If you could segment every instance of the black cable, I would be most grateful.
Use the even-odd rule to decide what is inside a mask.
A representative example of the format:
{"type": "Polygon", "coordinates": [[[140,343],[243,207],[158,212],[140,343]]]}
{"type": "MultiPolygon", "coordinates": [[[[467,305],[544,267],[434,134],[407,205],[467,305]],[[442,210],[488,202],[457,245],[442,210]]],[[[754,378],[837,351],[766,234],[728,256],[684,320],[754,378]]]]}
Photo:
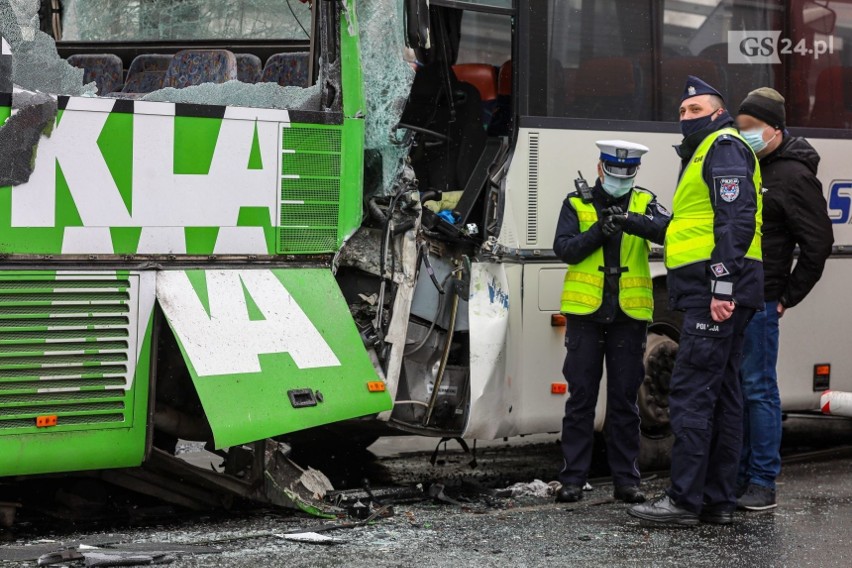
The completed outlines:
{"type": "Polygon", "coordinates": [[[310,39],[310,35],[300,21],[296,14],[291,5],[291,0],[286,0],[287,6],[293,17],[307,38],[310,39]]]}

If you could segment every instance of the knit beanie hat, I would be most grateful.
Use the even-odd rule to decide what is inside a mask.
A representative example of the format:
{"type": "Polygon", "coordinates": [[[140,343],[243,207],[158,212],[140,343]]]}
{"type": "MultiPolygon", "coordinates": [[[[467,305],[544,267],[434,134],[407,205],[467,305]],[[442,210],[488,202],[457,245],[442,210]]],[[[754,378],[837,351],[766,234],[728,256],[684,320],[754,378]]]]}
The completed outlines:
{"type": "Polygon", "coordinates": [[[745,114],[756,118],[766,123],[771,127],[782,130],[785,128],[786,119],[785,106],[785,99],[780,93],[773,89],[768,87],[763,87],[752,91],[748,95],[743,101],[739,109],[739,114],[745,114]]]}

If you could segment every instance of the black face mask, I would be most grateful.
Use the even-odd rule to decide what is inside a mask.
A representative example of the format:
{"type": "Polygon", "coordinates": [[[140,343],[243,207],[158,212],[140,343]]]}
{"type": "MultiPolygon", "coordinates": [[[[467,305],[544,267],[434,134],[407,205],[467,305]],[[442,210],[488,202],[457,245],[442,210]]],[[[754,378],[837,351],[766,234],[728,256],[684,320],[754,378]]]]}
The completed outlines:
{"type": "Polygon", "coordinates": [[[680,121],[680,125],[682,133],[685,138],[710,126],[713,120],[715,113],[711,113],[710,115],[694,119],[684,120],[680,121]]]}

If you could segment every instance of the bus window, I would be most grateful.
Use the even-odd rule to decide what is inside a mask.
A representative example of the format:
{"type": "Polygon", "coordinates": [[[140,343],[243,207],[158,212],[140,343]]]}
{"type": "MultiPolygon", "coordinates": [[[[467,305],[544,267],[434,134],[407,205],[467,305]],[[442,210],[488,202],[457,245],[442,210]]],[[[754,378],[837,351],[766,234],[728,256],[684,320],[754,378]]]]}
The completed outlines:
{"type": "Polygon", "coordinates": [[[798,0],[792,3],[790,46],[790,88],[787,94],[788,124],[795,126],[806,126],[822,128],[852,128],[852,44],[852,2],[831,1],[818,4],[808,1],[798,0]]]}
{"type": "Polygon", "coordinates": [[[228,0],[185,0],[178,2],[171,0],[128,0],[124,1],[104,0],[64,0],[63,41],[109,42],[223,40],[303,40],[308,38],[311,19],[310,8],[298,0],[251,0],[247,2],[235,2],[228,0]],[[292,13],[285,8],[289,2],[292,13]]]}
{"type": "MultiPolygon", "coordinates": [[[[760,0],[745,2],[734,0],[666,0],[664,4],[663,25],[663,48],[660,66],[661,85],[660,120],[675,121],[684,82],[687,75],[697,75],[721,91],[731,111],[735,112],[741,102],[751,90],[763,86],[769,86],[783,92],[783,76],[780,65],[771,65],[758,58],[752,61],[735,59],[741,52],[729,54],[729,32],[762,30],[766,31],[783,30],[784,7],[780,0],[760,0]]],[[[743,50],[750,54],[762,49],[759,36],[743,44],[743,50]]]]}
{"type": "MultiPolygon", "coordinates": [[[[547,87],[534,93],[530,92],[533,114],[582,118],[629,119],[647,120],[651,118],[652,77],[646,70],[652,54],[651,28],[649,24],[650,4],[647,0],[549,0],[530,4],[534,25],[546,22],[546,30],[538,29],[530,34],[546,34],[547,45],[543,53],[532,53],[530,59],[531,75],[547,87]]],[[[536,38],[530,37],[530,42],[537,42],[536,38]]]]}
{"type": "Polygon", "coordinates": [[[459,49],[457,63],[485,63],[495,66],[500,66],[511,57],[511,18],[506,16],[468,11],[464,13],[462,22],[463,28],[459,49]]]}
{"type": "Polygon", "coordinates": [[[551,0],[531,4],[527,112],[535,116],[555,116],[590,119],[675,121],[686,75],[697,75],[717,87],[733,110],[751,90],[761,86],[782,87],[783,76],[769,62],[751,61],[739,63],[728,58],[728,33],[744,30],[783,30],[785,3],[781,0],[664,0],[662,4],[648,0],[551,0]]]}
{"type": "MultiPolygon", "coordinates": [[[[311,57],[311,30],[318,22],[309,5],[297,0],[246,0],[238,3],[222,0],[63,0],[60,26],[53,20],[48,27],[59,40],[55,49],[51,38],[40,32],[32,32],[39,43],[34,47],[10,37],[17,63],[15,82],[25,88],[67,95],[95,94],[108,97],[154,101],[306,110],[339,109],[339,97],[329,104],[321,101],[328,90],[335,97],[340,85],[317,94],[316,76],[311,57]],[[42,63],[45,57],[58,51],[76,70],[61,61],[42,63]],[[45,78],[59,75],[61,81],[45,78]]],[[[332,71],[332,82],[336,81],[336,72],[332,71]]],[[[42,0],[42,6],[53,3],[42,0]]],[[[337,47],[331,45],[317,50],[337,47]]]]}

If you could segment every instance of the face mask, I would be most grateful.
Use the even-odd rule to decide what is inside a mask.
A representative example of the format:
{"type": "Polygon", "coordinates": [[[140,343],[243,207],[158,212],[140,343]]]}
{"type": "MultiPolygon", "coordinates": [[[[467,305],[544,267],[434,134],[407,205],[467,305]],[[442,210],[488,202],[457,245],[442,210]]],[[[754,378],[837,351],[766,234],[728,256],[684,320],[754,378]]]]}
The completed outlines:
{"type": "Polygon", "coordinates": [[[713,121],[713,114],[707,116],[694,119],[684,120],[680,121],[680,125],[682,133],[685,138],[710,126],[713,121]]]}
{"type": "Polygon", "coordinates": [[[634,178],[617,178],[604,173],[604,178],[602,182],[602,186],[605,192],[614,198],[619,198],[627,194],[633,186],[634,178]]]}
{"type": "Polygon", "coordinates": [[[752,149],[757,154],[764,150],[767,146],[778,134],[774,135],[769,141],[763,141],[763,133],[764,129],[760,128],[747,131],[742,131],[741,135],[752,149]]]}

